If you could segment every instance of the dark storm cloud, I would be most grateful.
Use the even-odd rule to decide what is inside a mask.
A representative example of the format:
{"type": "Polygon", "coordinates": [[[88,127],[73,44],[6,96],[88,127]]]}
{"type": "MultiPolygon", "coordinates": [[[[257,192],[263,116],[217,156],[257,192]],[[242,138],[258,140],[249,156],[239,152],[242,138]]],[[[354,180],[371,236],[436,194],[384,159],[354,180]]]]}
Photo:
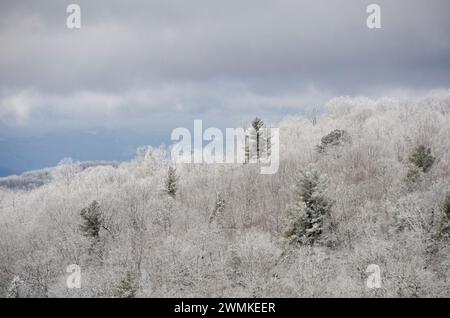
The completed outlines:
{"type": "Polygon", "coordinates": [[[292,0],[270,1],[255,0],[239,1],[235,0],[219,1],[203,0],[109,1],[78,1],[82,10],[82,29],[70,30],[65,27],[67,1],[2,1],[0,9],[0,120],[26,124],[32,118],[61,118],[68,113],[76,118],[85,116],[85,111],[95,109],[91,114],[139,114],[143,111],[155,112],[218,113],[238,109],[243,113],[272,107],[274,113],[302,107],[310,103],[321,103],[333,95],[382,93],[389,90],[443,88],[450,86],[450,2],[446,0],[352,1],[308,1],[292,0]],[[369,30],[366,26],[366,6],[373,2],[380,4],[382,11],[382,30],[369,30]]]}

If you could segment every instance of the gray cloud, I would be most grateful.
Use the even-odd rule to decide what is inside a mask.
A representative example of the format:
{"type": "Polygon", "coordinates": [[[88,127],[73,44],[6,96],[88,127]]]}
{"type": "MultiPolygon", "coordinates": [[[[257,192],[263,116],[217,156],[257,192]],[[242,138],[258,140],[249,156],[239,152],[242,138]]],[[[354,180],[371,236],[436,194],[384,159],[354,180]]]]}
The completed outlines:
{"type": "MultiPolygon", "coordinates": [[[[269,117],[296,112],[311,104],[321,104],[334,95],[353,94],[382,94],[400,89],[421,90],[450,87],[450,4],[447,0],[417,1],[374,1],[382,6],[382,30],[369,30],[366,26],[366,6],[373,1],[348,0],[330,1],[309,1],[291,0],[269,1],[253,0],[241,1],[181,0],[147,1],[77,1],[82,7],[82,30],[67,30],[65,7],[71,2],[48,1],[2,1],[0,5],[0,121],[4,124],[24,126],[48,120],[52,123],[70,118],[74,126],[92,118],[93,124],[118,119],[131,122],[144,116],[150,121],[155,113],[199,115],[223,121],[224,114],[235,113],[227,117],[237,121],[248,115],[263,112],[269,117]]],[[[177,125],[168,118],[166,125],[177,125]]]]}

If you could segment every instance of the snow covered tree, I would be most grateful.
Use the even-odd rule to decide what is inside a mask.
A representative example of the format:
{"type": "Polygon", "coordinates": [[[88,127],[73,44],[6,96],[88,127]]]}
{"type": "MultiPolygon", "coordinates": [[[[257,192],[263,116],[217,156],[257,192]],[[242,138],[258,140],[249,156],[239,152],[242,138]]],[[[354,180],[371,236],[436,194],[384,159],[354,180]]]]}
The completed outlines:
{"type": "Polygon", "coordinates": [[[330,212],[332,204],[325,194],[327,181],[325,176],[321,175],[316,171],[310,172],[302,172],[301,176],[296,185],[296,189],[294,195],[294,203],[288,211],[288,226],[285,234],[290,241],[299,243],[312,245],[316,243],[320,242],[324,229],[324,220],[330,212]]]}
{"type": "Polygon", "coordinates": [[[423,145],[416,147],[408,159],[410,164],[407,175],[407,181],[412,184],[419,179],[421,174],[426,173],[430,170],[435,161],[435,157],[431,153],[431,149],[427,148],[423,145]]]}
{"type": "Polygon", "coordinates": [[[165,192],[175,199],[177,191],[178,190],[177,185],[179,178],[176,173],[176,169],[172,167],[169,167],[166,180],[165,183],[165,192]]]}
{"type": "Polygon", "coordinates": [[[20,293],[19,291],[20,287],[23,283],[19,276],[15,276],[11,282],[11,283],[7,290],[5,297],[8,298],[18,298],[20,297],[20,293]]]}
{"type": "Polygon", "coordinates": [[[242,284],[242,275],[243,277],[242,268],[242,260],[238,253],[237,248],[236,246],[232,245],[229,249],[228,256],[226,260],[226,274],[228,279],[233,282],[233,285],[237,285],[242,284]]]}
{"type": "MultiPolygon", "coordinates": [[[[73,175],[71,168],[30,188],[19,185],[28,184],[27,175],[0,179],[0,296],[17,297],[191,297],[248,295],[258,297],[372,297],[449,297],[450,288],[446,281],[450,251],[450,193],[445,192],[449,184],[449,159],[445,150],[449,149],[450,91],[443,97],[426,104],[398,103],[381,99],[376,101],[339,99],[340,112],[334,116],[323,115],[314,129],[308,119],[292,117],[280,123],[280,169],[275,175],[262,176],[258,165],[185,165],[167,178],[170,164],[163,151],[141,150],[137,160],[107,167],[93,166],[73,175]],[[388,279],[380,290],[361,288],[370,274],[366,268],[371,262],[390,270],[388,279]],[[349,147],[330,135],[324,139],[324,154],[311,154],[311,145],[322,145],[321,137],[336,128],[350,132],[356,147],[349,147]],[[84,280],[82,289],[67,290],[65,268],[72,263],[81,264],[84,280]],[[411,141],[431,139],[441,150],[431,168],[426,148],[414,155],[411,141]],[[418,183],[413,193],[405,191],[404,175],[411,165],[426,181],[418,183]],[[309,172],[296,176],[295,172],[308,166],[315,167],[319,173],[309,172]],[[279,238],[280,230],[292,242],[288,249],[279,238]],[[25,284],[11,283],[15,273],[19,274],[25,284]],[[178,174],[181,180],[166,187],[166,179],[176,180],[178,174]],[[320,175],[326,173],[331,183],[327,191],[325,178],[320,175]],[[178,188],[175,199],[166,190],[178,188]],[[74,215],[72,210],[82,204],[74,215]],[[100,204],[92,204],[95,197],[100,204]]],[[[256,158],[256,151],[252,148],[252,160],[256,158]]]]}
{"type": "Polygon", "coordinates": [[[325,136],[321,138],[321,144],[316,147],[317,151],[321,153],[325,152],[329,147],[334,147],[341,146],[346,143],[350,141],[350,137],[346,131],[342,130],[336,129],[325,136]]]}
{"type": "Polygon", "coordinates": [[[256,155],[258,160],[260,159],[262,150],[261,148],[262,144],[262,133],[261,129],[264,127],[264,123],[263,120],[257,117],[253,120],[252,124],[252,128],[253,128],[255,132],[255,137],[254,135],[256,147],[256,155]]]}
{"type": "Polygon", "coordinates": [[[271,145],[270,139],[267,129],[263,120],[257,117],[251,122],[251,128],[246,136],[245,143],[245,162],[248,163],[253,159],[257,162],[265,155],[270,155],[270,151],[271,145]]]}
{"type": "Polygon", "coordinates": [[[65,186],[66,190],[69,191],[71,185],[75,178],[78,173],[82,171],[82,169],[79,162],[75,162],[70,158],[65,158],[61,160],[52,172],[52,176],[57,180],[61,180],[65,186]]]}
{"type": "Polygon", "coordinates": [[[82,232],[84,236],[95,238],[99,238],[99,232],[102,226],[103,218],[102,220],[102,215],[99,203],[97,201],[93,201],[87,208],[83,208],[80,214],[83,220],[83,222],[79,227],[82,232]]]}
{"type": "Polygon", "coordinates": [[[138,290],[138,286],[136,282],[136,277],[132,272],[128,271],[125,278],[122,279],[119,284],[116,288],[114,292],[114,296],[118,298],[133,298],[135,297],[138,290]]]}
{"type": "Polygon", "coordinates": [[[447,195],[444,203],[442,209],[443,214],[440,229],[440,236],[444,238],[450,238],[450,194],[448,195],[447,195]]]}
{"type": "Polygon", "coordinates": [[[216,200],[214,209],[213,210],[209,219],[209,223],[211,223],[218,218],[220,218],[223,213],[225,209],[225,201],[222,197],[220,192],[218,192],[216,196],[216,200]]]}
{"type": "Polygon", "coordinates": [[[410,156],[409,159],[410,163],[411,163],[422,171],[422,172],[427,173],[431,168],[435,161],[435,159],[431,154],[431,148],[427,148],[423,145],[419,145],[410,156]]]}

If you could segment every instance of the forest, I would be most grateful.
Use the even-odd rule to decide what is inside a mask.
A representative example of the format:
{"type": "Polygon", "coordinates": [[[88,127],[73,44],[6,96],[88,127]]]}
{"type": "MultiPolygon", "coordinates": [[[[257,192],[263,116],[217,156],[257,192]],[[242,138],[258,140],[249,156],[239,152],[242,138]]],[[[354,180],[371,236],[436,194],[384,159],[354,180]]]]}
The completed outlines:
{"type": "Polygon", "coordinates": [[[450,297],[450,90],[419,97],[395,98],[337,97],[328,102],[323,111],[287,117],[274,125],[280,129],[280,163],[278,173],[271,175],[261,175],[258,163],[238,164],[175,164],[169,159],[170,148],[140,147],[132,161],[110,164],[86,164],[69,159],[62,160],[60,165],[35,174],[43,180],[32,180],[21,186],[16,177],[2,178],[0,182],[0,297],[359,297],[450,297]],[[69,288],[66,281],[71,273],[66,270],[72,263],[80,267],[81,288],[69,288]],[[369,265],[376,265],[380,270],[380,287],[368,288],[369,265]]]}

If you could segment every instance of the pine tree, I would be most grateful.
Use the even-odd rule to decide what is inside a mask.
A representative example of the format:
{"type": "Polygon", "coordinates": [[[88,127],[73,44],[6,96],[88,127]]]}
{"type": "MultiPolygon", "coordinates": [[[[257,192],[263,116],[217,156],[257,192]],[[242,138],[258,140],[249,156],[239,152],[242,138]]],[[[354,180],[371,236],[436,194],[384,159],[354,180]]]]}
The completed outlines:
{"type": "Polygon", "coordinates": [[[296,185],[296,190],[294,196],[294,203],[288,212],[289,223],[285,234],[291,242],[295,242],[299,243],[312,245],[320,242],[324,231],[324,220],[330,212],[332,204],[325,194],[326,188],[326,178],[315,171],[311,172],[302,172],[299,180],[296,185]]]}
{"type": "Polygon", "coordinates": [[[264,126],[264,121],[257,117],[253,120],[252,124],[252,128],[254,129],[256,136],[255,134],[256,152],[257,159],[258,161],[261,157],[262,148],[261,150],[262,143],[262,131],[261,131],[264,126]]]}
{"type": "Polygon", "coordinates": [[[138,288],[137,284],[136,283],[136,278],[134,274],[131,273],[133,272],[128,271],[126,277],[121,280],[119,284],[116,288],[114,294],[115,297],[120,298],[135,298],[138,288]]]}
{"type": "Polygon", "coordinates": [[[319,153],[323,153],[324,152],[330,147],[334,147],[341,146],[348,142],[350,142],[350,137],[346,131],[342,130],[336,129],[325,136],[321,138],[321,144],[316,147],[316,149],[319,153]]]}
{"type": "Polygon", "coordinates": [[[209,223],[211,223],[218,218],[220,218],[223,213],[225,209],[225,201],[222,197],[220,192],[218,192],[216,196],[216,200],[214,209],[209,219],[209,223]]]}
{"type": "Polygon", "coordinates": [[[447,195],[442,208],[443,215],[440,228],[440,237],[445,238],[449,239],[450,237],[450,194],[448,195],[447,195]]]}
{"type": "Polygon", "coordinates": [[[410,156],[409,159],[410,163],[412,164],[419,169],[424,173],[427,173],[431,168],[435,161],[435,159],[431,154],[431,148],[427,148],[423,145],[419,145],[413,152],[410,156]]]}
{"type": "Polygon", "coordinates": [[[99,237],[99,232],[103,222],[102,217],[100,206],[97,201],[93,201],[87,208],[82,209],[80,214],[83,220],[83,222],[79,227],[82,232],[84,236],[90,237],[95,239],[99,237]]]}
{"type": "Polygon", "coordinates": [[[5,297],[8,298],[18,298],[20,297],[20,293],[19,291],[20,287],[23,283],[19,276],[15,276],[11,282],[11,283],[7,290],[5,297]]]}
{"type": "Polygon", "coordinates": [[[256,155],[257,163],[262,158],[264,154],[270,154],[270,139],[267,134],[264,121],[257,117],[251,122],[251,129],[250,134],[247,135],[245,139],[245,162],[248,163],[253,159],[252,156],[256,155]],[[255,151],[254,155],[252,152],[255,151]]]}
{"type": "Polygon", "coordinates": [[[174,198],[176,197],[177,189],[177,183],[179,179],[176,173],[176,169],[172,167],[169,167],[167,177],[165,183],[165,192],[174,198]]]}
{"type": "Polygon", "coordinates": [[[237,250],[236,246],[230,246],[230,247],[228,256],[226,260],[226,272],[227,278],[231,281],[233,286],[239,285],[243,284],[242,280],[243,276],[242,269],[242,260],[237,251],[237,250]]]}
{"type": "Polygon", "coordinates": [[[427,173],[431,168],[435,161],[435,159],[431,153],[431,149],[421,145],[414,149],[414,150],[408,159],[410,163],[409,169],[408,170],[406,180],[412,187],[414,183],[417,182],[422,174],[427,173]]]}

